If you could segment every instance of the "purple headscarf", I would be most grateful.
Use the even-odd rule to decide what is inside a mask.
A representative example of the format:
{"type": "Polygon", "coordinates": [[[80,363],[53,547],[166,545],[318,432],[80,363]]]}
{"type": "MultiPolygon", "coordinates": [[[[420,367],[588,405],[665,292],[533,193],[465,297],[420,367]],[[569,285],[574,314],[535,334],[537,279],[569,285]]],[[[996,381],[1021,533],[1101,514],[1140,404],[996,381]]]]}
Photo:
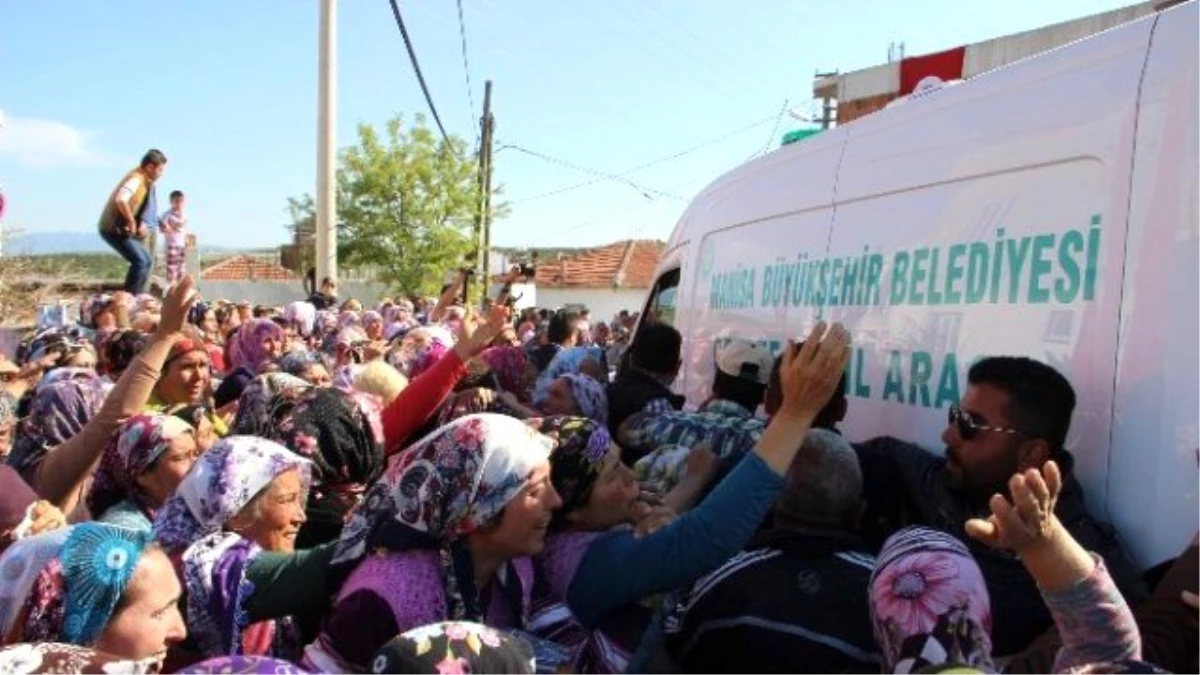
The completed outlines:
{"type": "Polygon", "coordinates": [[[256,374],[264,372],[265,368],[272,363],[272,358],[268,352],[262,345],[263,341],[269,337],[273,337],[282,343],[284,336],[282,328],[271,319],[256,319],[239,327],[230,349],[230,371],[239,367],[244,367],[256,374]]]}
{"type": "Polygon", "coordinates": [[[7,463],[27,477],[39,466],[47,452],[78,434],[86,424],[100,409],[105,393],[102,379],[91,370],[71,369],[63,378],[48,384],[44,383],[38,388],[7,463]]]}

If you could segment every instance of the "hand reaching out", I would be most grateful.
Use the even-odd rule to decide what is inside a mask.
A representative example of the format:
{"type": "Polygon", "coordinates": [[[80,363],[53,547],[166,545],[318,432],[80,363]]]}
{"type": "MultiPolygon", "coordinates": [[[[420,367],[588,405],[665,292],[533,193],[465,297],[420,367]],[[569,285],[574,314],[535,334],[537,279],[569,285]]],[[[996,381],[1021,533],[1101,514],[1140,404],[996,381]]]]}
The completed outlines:
{"type": "Polygon", "coordinates": [[[783,356],[780,373],[784,401],[779,414],[811,423],[829,401],[841,378],[849,358],[850,335],[840,323],[834,323],[826,332],[826,324],[821,322],[814,327],[802,347],[798,349],[791,343],[783,356]]]}
{"type": "Polygon", "coordinates": [[[1061,472],[1054,461],[1048,461],[1040,472],[1034,469],[1013,476],[1008,483],[1012,503],[1002,495],[997,494],[992,497],[990,503],[992,514],[988,519],[971,519],[966,524],[966,531],[974,538],[992,547],[1010,549],[1019,553],[1048,541],[1058,523],[1053,511],[1062,486],[1061,472]]]}
{"type": "Polygon", "coordinates": [[[162,336],[181,334],[187,324],[187,319],[191,309],[197,300],[194,279],[189,275],[184,278],[170,290],[163,302],[157,333],[162,336]]]}

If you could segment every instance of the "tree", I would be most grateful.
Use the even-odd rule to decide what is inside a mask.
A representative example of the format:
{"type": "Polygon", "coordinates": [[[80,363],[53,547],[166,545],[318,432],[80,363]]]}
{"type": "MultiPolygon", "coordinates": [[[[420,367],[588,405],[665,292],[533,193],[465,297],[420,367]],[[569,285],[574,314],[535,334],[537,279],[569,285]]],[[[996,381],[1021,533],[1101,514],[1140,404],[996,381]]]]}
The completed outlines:
{"type": "MultiPolygon", "coordinates": [[[[337,178],[339,259],[349,265],[375,268],[378,279],[400,291],[412,293],[437,292],[447,272],[463,266],[465,258],[475,250],[472,228],[479,208],[477,166],[461,138],[453,137],[449,145],[428,128],[420,114],[407,127],[399,115],[386,123],[382,136],[371,124],[359,124],[357,144],[341,151],[337,178]]],[[[293,231],[303,232],[313,221],[314,207],[311,195],[288,199],[293,231]]],[[[497,215],[508,210],[493,197],[493,213],[497,215]]]]}

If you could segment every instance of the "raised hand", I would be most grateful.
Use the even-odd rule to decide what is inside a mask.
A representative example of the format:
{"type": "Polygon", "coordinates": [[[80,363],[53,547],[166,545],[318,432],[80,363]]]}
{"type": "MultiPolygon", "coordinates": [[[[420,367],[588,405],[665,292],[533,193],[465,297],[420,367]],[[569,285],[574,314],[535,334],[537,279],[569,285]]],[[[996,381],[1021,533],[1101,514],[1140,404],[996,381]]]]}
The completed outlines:
{"type": "Polygon", "coordinates": [[[163,302],[157,333],[162,336],[170,336],[182,333],[186,325],[190,310],[197,300],[198,296],[196,292],[194,279],[189,275],[184,278],[170,290],[163,302]]]}
{"type": "Polygon", "coordinates": [[[818,415],[831,398],[844,371],[849,358],[850,335],[840,323],[834,323],[826,332],[826,323],[820,322],[813,328],[803,346],[798,349],[792,342],[783,357],[780,372],[783,403],[779,414],[809,423],[818,415]]]}
{"type": "Polygon", "coordinates": [[[1016,474],[1008,481],[1012,503],[1001,494],[993,495],[989,504],[993,514],[987,519],[971,519],[966,524],[966,532],[977,540],[994,547],[1008,549],[1021,553],[1049,540],[1057,524],[1054,512],[1057,499],[1062,487],[1061,473],[1055,462],[1049,460],[1040,472],[1035,469],[1016,474]]]}

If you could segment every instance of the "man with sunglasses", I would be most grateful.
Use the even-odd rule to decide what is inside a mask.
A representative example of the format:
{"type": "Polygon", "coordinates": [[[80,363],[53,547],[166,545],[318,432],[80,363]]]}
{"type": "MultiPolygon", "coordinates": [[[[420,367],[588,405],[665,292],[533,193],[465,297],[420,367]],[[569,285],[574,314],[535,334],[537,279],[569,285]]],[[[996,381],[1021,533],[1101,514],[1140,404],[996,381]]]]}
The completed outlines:
{"type": "Polygon", "coordinates": [[[1108,569],[1131,605],[1147,595],[1144,585],[1133,570],[1111,527],[1092,518],[1085,506],[1081,487],[1072,472],[1073,458],[1064,447],[1076,399],[1072,385],[1054,368],[1032,359],[1020,357],[992,357],[977,362],[968,373],[968,386],[961,402],[948,408],[948,424],[941,437],[946,449],[941,457],[913,444],[887,436],[854,445],[862,468],[867,512],[863,521],[864,535],[877,547],[890,532],[907,525],[926,525],[953,535],[969,547],[983,572],[992,603],[993,621],[992,637],[995,655],[1007,656],[1021,651],[1053,622],[1035,584],[1015,555],[984,547],[965,534],[964,524],[969,518],[989,516],[988,500],[995,494],[1008,494],[1008,481],[1016,472],[1041,467],[1052,458],[1062,469],[1064,485],[1054,511],[1076,540],[1105,559],[1108,569]]]}

